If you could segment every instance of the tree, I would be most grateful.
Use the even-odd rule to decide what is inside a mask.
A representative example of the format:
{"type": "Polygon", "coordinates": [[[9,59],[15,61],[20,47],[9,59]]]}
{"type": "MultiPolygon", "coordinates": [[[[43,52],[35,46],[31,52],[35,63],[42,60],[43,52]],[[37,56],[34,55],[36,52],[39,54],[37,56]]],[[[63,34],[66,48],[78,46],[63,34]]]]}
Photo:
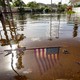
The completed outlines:
{"type": "Polygon", "coordinates": [[[0,6],[2,6],[2,0],[0,0],[0,6]]]}
{"type": "Polygon", "coordinates": [[[63,4],[61,7],[61,12],[65,12],[67,8],[67,4],[63,4]]]}
{"type": "Polygon", "coordinates": [[[59,2],[57,6],[57,10],[59,14],[60,13],[65,12],[67,8],[67,4],[61,4],[61,2],[59,2]]]}
{"type": "Polygon", "coordinates": [[[60,13],[61,13],[61,9],[62,5],[60,1],[57,6],[57,12],[60,13]]]}
{"type": "Polygon", "coordinates": [[[39,4],[34,1],[30,2],[27,4],[27,7],[31,7],[29,8],[34,9],[39,8],[39,4]]]}
{"type": "Polygon", "coordinates": [[[15,0],[13,3],[14,8],[15,7],[18,7],[18,10],[20,14],[24,14],[25,10],[24,7],[27,5],[21,0],[15,0]]]}
{"type": "Polygon", "coordinates": [[[13,6],[16,7],[25,7],[27,5],[21,0],[16,0],[13,2],[13,6]]]}

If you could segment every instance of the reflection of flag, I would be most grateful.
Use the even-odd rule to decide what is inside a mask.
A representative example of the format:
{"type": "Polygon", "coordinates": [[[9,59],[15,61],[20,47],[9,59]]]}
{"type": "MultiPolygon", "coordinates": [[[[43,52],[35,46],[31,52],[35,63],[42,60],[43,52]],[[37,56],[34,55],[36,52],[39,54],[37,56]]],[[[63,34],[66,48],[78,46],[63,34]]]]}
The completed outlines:
{"type": "Polygon", "coordinates": [[[44,61],[43,58],[45,55],[44,53],[46,52],[43,53],[43,50],[45,49],[35,49],[35,57],[38,64],[38,66],[40,70],[40,71],[42,75],[42,72],[46,70],[45,67],[44,61]]]}
{"type": "Polygon", "coordinates": [[[34,52],[37,63],[40,70],[41,74],[52,67],[54,64],[55,61],[56,63],[56,60],[59,60],[59,47],[54,47],[50,48],[44,48],[40,49],[42,48],[34,49],[35,52],[34,52]]]}
{"type": "Polygon", "coordinates": [[[49,55],[53,54],[54,60],[58,60],[59,58],[59,47],[52,47],[50,48],[46,48],[46,54],[48,55],[51,54],[49,55]]]}
{"type": "Polygon", "coordinates": [[[59,53],[59,48],[55,47],[50,47],[52,48],[46,48],[46,53],[48,53],[53,54],[54,52],[54,54],[59,53]]]}

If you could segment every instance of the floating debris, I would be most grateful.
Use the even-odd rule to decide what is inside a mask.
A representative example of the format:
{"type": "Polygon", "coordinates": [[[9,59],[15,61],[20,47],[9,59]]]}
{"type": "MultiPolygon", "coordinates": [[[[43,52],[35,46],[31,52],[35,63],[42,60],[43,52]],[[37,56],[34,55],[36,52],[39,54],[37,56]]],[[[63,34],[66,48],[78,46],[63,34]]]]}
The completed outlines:
{"type": "Polygon", "coordinates": [[[69,50],[68,52],[65,48],[63,51],[63,54],[69,54],[69,50]]]}

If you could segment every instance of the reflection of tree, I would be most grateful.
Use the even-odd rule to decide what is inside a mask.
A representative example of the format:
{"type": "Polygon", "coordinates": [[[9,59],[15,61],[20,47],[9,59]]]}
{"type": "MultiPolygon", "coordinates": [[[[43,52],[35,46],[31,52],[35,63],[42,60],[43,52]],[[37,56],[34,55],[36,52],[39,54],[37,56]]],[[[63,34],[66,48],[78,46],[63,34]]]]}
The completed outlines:
{"type": "Polygon", "coordinates": [[[25,68],[24,67],[22,63],[22,54],[17,54],[17,58],[18,58],[16,65],[17,69],[25,68]]]}
{"type": "Polygon", "coordinates": [[[59,13],[57,16],[57,20],[60,20],[61,16],[59,13]]]}
{"type": "MultiPolygon", "coordinates": [[[[0,12],[0,18],[2,25],[3,29],[2,31],[1,29],[0,34],[1,38],[0,36],[0,42],[2,46],[9,45],[10,45],[11,49],[9,50],[5,50],[8,52],[5,56],[9,55],[10,53],[12,55],[11,60],[11,66],[13,70],[17,75],[19,78],[14,78],[17,80],[26,80],[26,77],[25,76],[21,76],[15,69],[13,65],[14,61],[14,60],[13,56],[14,58],[14,53],[12,47],[13,44],[17,44],[22,40],[24,39],[24,34],[17,34],[17,32],[14,24],[13,17],[11,9],[9,2],[9,0],[3,0],[3,4],[2,8],[3,8],[3,12],[2,12],[0,12]],[[4,33],[4,35],[2,33],[1,35],[1,31],[5,32],[4,33]],[[5,38],[2,37],[5,35],[5,37],[5,38]],[[8,26],[6,26],[7,23],[8,26]],[[4,12],[6,12],[6,13],[3,13],[4,12]],[[11,13],[7,13],[8,12],[9,12],[11,13]]],[[[24,51],[22,50],[14,49],[18,51],[15,52],[19,51],[18,52],[17,54],[16,52],[18,60],[18,66],[19,64],[18,69],[21,69],[23,67],[22,62],[22,56],[24,51]]]]}
{"type": "Polygon", "coordinates": [[[11,43],[9,42],[15,41],[13,42],[17,43],[22,40],[24,39],[24,34],[17,34],[16,28],[14,28],[14,25],[12,29],[12,22],[13,24],[12,20],[11,22],[8,21],[9,26],[9,30],[7,30],[6,23],[5,19],[4,18],[2,12],[0,15],[0,19],[2,24],[3,30],[0,31],[0,37],[1,35],[0,42],[2,46],[9,45],[11,43]],[[3,34],[1,34],[1,31],[4,31],[5,38],[3,38],[3,34]],[[7,33],[10,32],[10,34],[7,33]],[[10,37],[11,35],[11,39],[10,37]]]}
{"type": "Polygon", "coordinates": [[[19,13],[17,16],[18,16],[18,20],[26,20],[27,19],[27,15],[24,13],[23,15],[19,13]]]}
{"type": "Polygon", "coordinates": [[[18,51],[17,56],[17,61],[16,65],[17,69],[25,68],[24,67],[22,63],[22,56],[24,53],[24,51],[20,51],[22,50],[18,51]]]}
{"type": "Polygon", "coordinates": [[[9,35],[10,36],[7,32],[7,30],[3,30],[5,34],[4,33],[5,37],[6,38],[2,38],[3,36],[3,34],[0,34],[1,38],[0,37],[0,42],[2,46],[13,44],[17,44],[18,43],[25,38],[24,34],[18,34],[13,36],[13,38],[9,39],[9,35]]]}
{"type": "MultiPolygon", "coordinates": [[[[1,20],[2,26],[3,27],[4,35],[5,35],[6,39],[3,39],[3,38],[0,39],[1,40],[2,45],[6,45],[7,44],[8,45],[10,42],[7,28],[9,28],[10,31],[11,37],[13,39],[15,34],[16,36],[15,25],[14,26],[13,15],[11,9],[9,1],[10,2],[9,0],[6,0],[6,1],[4,0],[2,1],[2,10],[3,12],[1,12],[1,14],[0,14],[0,20],[1,20]],[[10,13],[7,13],[7,12],[10,12],[10,13]],[[9,25],[7,26],[7,25],[9,25]],[[5,13],[4,12],[5,12],[5,13]]],[[[16,38],[16,37],[15,38],[16,38]]]]}
{"type": "MultiPolygon", "coordinates": [[[[13,60],[14,54],[12,52],[11,64],[11,66],[13,70],[17,75],[13,77],[17,80],[27,80],[27,77],[25,75],[21,75],[15,70],[13,65],[14,59],[13,60]]],[[[18,61],[17,65],[18,63],[17,69],[20,69],[24,67],[22,64],[22,55],[24,54],[20,53],[16,56],[18,57],[18,61]]]]}
{"type": "Polygon", "coordinates": [[[13,65],[14,59],[13,60],[14,55],[11,50],[10,54],[12,54],[11,61],[11,66],[13,71],[19,76],[20,76],[18,72],[15,70],[13,65]]]}
{"type": "MultiPolygon", "coordinates": [[[[16,67],[19,71],[20,69],[24,68],[22,61],[22,57],[24,53],[24,52],[26,49],[26,47],[20,47],[18,43],[18,45],[16,49],[15,48],[17,60],[16,67]]],[[[13,70],[17,75],[16,77],[15,75],[15,79],[18,80],[26,80],[27,79],[26,76],[20,75],[15,69],[13,65],[14,61],[13,56],[14,58],[14,54],[11,49],[12,58],[11,59],[11,66],[13,70]]]]}
{"type": "Polygon", "coordinates": [[[35,15],[35,13],[31,13],[29,16],[31,19],[36,20],[41,16],[39,15],[35,15]]]}
{"type": "Polygon", "coordinates": [[[18,42],[24,39],[25,38],[24,34],[18,34],[16,35],[17,41],[18,42]]]}
{"type": "Polygon", "coordinates": [[[21,31],[25,30],[24,29],[25,20],[27,19],[27,15],[25,14],[20,14],[16,15],[18,16],[19,23],[20,27],[19,25],[21,31]]]}
{"type": "Polygon", "coordinates": [[[76,37],[77,35],[78,25],[76,23],[74,26],[73,37],[76,37]]]}
{"type": "MultiPolygon", "coordinates": [[[[5,21],[2,13],[1,11],[0,18],[3,28],[3,30],[6,32],[4,32],[6,39],[6,41],[9,41],[6,28],[5,23],[5,21]]],[[[5,40],[4,39],[3,40],[1,36],[0,42],[1,40],[2,44],[5,40]]]]}
{"type": "Polygon", "coordinates": [[[21,76],[15,76],[14,78],[17,80],[27,80],[27,77],[23,75],[19,75],[21,76]]]}
{"type": "Polygon", "coordinates": [[[18,80],[19,77],[20,80],[26,80],[26,78],[26,77],[19,74],[18,71],[16,71],[13,64],[14,62],[14,52],[13,51],[15,50],[16,51],[16,55],[17,59],[16,68],[20,70],[20,69],[24,68],[23,64],[22,63],[22,57],[24,53],[24,52],[26,49],[26,47],[20,47],[18,43],[18,45],[16,49],[13,50],[12,47],[12,45],[10,45],[11,49],[10,50],[6,50],[8,53],[4,56],[9,56],[7,55],[12,54],[11,61],[11,66],[13,70],[17,75],[15,78],[18,80]],[[24,79],[24,78],[25,78],[25,79],[24,79]]]}
{"type": "Polygon", "coordinates": [[[24,2],[21,0],[14,0],[13,5],[13,6],[18,7],[18,12],[22,14],[26,13],[25,12],[24,6],[25,7],[26,6],[24,2]]]}

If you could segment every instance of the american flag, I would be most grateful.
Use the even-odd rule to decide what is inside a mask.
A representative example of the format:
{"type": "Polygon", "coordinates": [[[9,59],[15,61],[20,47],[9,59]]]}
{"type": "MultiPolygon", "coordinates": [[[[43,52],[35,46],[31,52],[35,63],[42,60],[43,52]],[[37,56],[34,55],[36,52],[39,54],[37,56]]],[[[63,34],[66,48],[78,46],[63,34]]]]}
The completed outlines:
{"type": "Polygon", "coordinates": [[[37,63],[41,74],[51,68],[54,64],[55,63],[57,63],[55,62],[59,60],[59,51],[60,47],[52,47],[50,48],[38,48],[34,49],[34,52],[37,63]]]}

